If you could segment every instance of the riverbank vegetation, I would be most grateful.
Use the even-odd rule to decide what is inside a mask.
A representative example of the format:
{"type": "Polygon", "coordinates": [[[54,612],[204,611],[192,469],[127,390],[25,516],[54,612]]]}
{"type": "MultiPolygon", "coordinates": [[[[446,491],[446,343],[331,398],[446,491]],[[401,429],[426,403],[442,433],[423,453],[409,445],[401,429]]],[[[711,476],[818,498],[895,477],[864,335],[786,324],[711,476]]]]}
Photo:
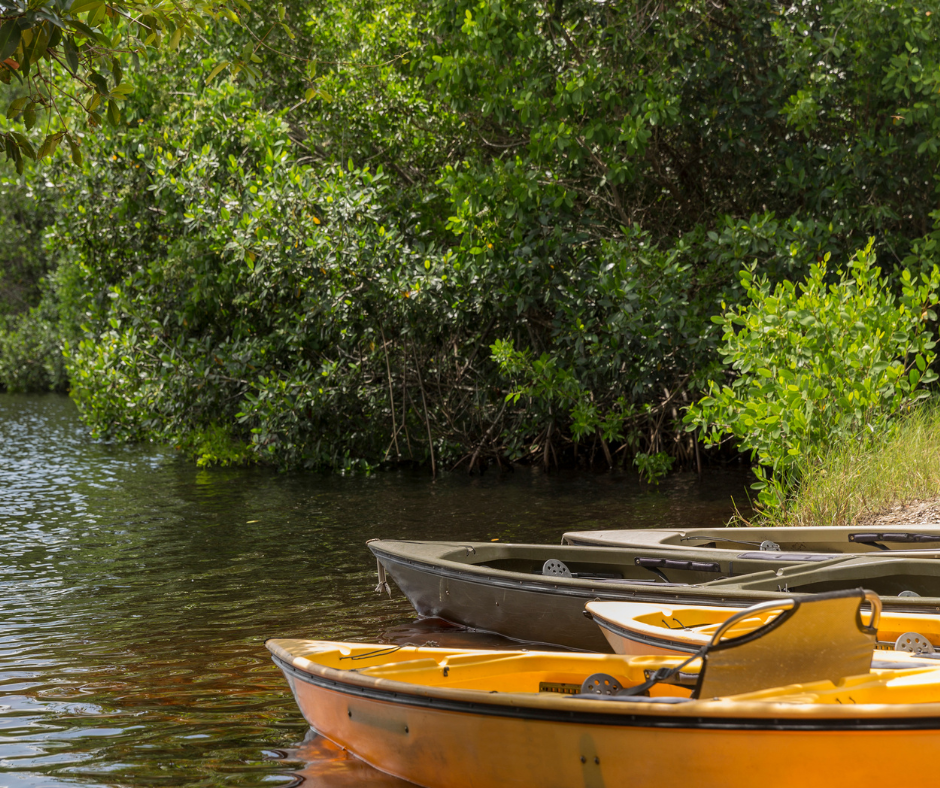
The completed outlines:
{"type": "MultiPolygon", "coordinates": [[[[800,483],[792,489],[785,506],[757,514],[762,524],[803,526],[824,525],[854,525],[887,511],[896,505],[916,501],[936,501],[940,488],[940,409],[935,402],[916,407],[889,427],[877,433],[864,433],[832,442],[824,453],[806,466],[800,475],[800,483]]],[[[737,516],[738,524],[751,524],[750,520],[737,516]]]]}
{"type": "Polygon", "coordinates": [[[724,328],[722,355],[734,378],[723,386],[710,380],[708,394],[689,408],[684,421],[703,430],[705,444],[716,444],[730,436],[755,458],[757,500],[765,518],[786,518],[794,505],[793,494],[821,472],[834,451],[841,455],[858,442],[870,453],[884,440],[892,441],[897,420],[930,395],[924,387],[935,381],[936,341],[926,323],[936,321],[940,269],[916,278],[905,269],[902,273],[900,298],[885,288],[869,244],[852,258],[848,271],[835,271],[836,280],[829,285],[828,255],[799,283],[786,280],[772,287],[768,279],[747,267],[740,275],[749,300],[713,320],[724,328]]]}
{"type": "MultiPolygon", "coordinates": [[[[652,479],[671,467],[695,467],[708,457],[699,439],[721,419],[682,423],[686,406],[751,377],[750,367],[721,364],[733,312],[760,291],[766,308],[776,290],[806,279],[822,293],[860,253],[879,257],[870,288],[922,304],[904,342],[882,345],[877,392],[899,413],[931,379],[934,267],[940,258],[935,172],[940,162],[940,40],[935,9],[896,2],[777,4],[530,2],[298,1],[254,10],[242,24],[215,21],[167,52],[143,60],[112,124],[83,135],[80,165],[58,152],[21,178],[9,170],[0,210],[10,222],[28,187],[44,241],[28,305],[9,306],[0,344],[0,383],[10,388],[65,385],[50,361],[62,348],[72,396],[95,435],[176,444],[203,462],[267,462],[281,467],[348,468],[399,460],[470,471],[517,461],[635,467],[652,479]],[[26,357],[44,355],[45,377],[17,378],[26,357]],[[259,72],[232,74],[246,58],[259,72]],[[38,351],[26,339],[50,337],[38,351]]],[[[845,420],[812,421],[805,441],[836,424],[847,432],[864,425],[851,406],[845,420]]],[[[836,346],[851,366],[873,370],[866,346],[836,346]]],[[[843,316],[836,310],[822,315],[819,337],[838,337],[843,316]]],[[[43,142],[17,115],[3,126],[43,142]]],[[[813,403],[816,389],[800,383],[795,398],[813,403]]],[[[733,427],[725,433],[767,462],[733,427]]],[[[5,88],[9,102],[22,97],[15,79],[5,88]]]]}

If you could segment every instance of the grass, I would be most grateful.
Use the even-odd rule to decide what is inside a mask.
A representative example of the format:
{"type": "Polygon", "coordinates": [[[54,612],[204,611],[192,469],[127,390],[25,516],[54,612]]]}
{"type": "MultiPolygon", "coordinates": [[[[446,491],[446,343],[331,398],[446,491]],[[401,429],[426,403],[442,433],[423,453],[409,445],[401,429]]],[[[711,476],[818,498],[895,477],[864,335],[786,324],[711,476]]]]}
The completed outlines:
{"type": "Polygon", "coordinates": [[[798,488],[782,513],[771,520],[749,524],[795,526],[855,525],[863,518],[902,503],[940,498],[940,402],[932,401],[918,407],[895,422],[885,431],[832,446],[821,460],[806,468],[798,488]]]}

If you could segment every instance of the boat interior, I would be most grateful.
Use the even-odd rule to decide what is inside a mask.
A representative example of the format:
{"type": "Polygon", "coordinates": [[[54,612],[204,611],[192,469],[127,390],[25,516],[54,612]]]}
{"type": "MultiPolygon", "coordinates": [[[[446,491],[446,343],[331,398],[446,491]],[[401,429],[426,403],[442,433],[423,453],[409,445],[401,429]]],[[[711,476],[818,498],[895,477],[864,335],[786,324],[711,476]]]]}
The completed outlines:
{"type": "MultiPolygon", "coordinates": [[[[658,656],[625,657],[606,654],[566,654],[538,652],[470,651],[417,647],[388,647],[366,644],[313,641],[272,641],[286,646],[292,657],[301,657],[319,666],[341,670],[354,670],[357,675],[378,681],[394,681],[425,688],[480,691],[489,694],[508,693],[641,703],[680,703],[693,699],[702,666],[701,658],[658,656]],[[649,677],[661,671],[671,674],[650,684],[649,677]],[[617,695],[638,688],[644,690],[638,695],[617,695]]],[[[804,702],[833,704],[886,702],[886,690],[890,684],[891,702],[915,703],[940,702],[940,680],[935,661],[908,655],[892,655],[891,660],[872,660],[870,668],[847,676],[844,669],[834,667],[833,679],[780,683],[772,670],[760,673],[761,688],[734,694],[735,699],[774,702],[804,702]]],[[[712,671],[719,675],[724,668],[710,665],[712,671]]]]}
{"type": "Polygon", "coordinates": [[[704,584],[708,588],[727,586],[742,590],[771,591],[802,593],[821,593],[854,587],[864,587],[883,597],[940,597],[940,562],[934,559],[900,557],[885,559],[858,557],[824,564],[785,567],[775,571],[759,572],[744,578],[729,578],[717,579],[704,584]]]}
{"type": "Polygon", "coordinates": [[[786,527],[620,530],[608,530],[569,532],[562,537],[562,545],[598,546],[667,547],[711,551],[748,551],[844,554],[856,555],[892,551],[905,552],[940,551],[940,527],[911,528],[907,527],[873,529],[861,527],[825,526],[821,527],[786,527]]]}
{"type": "MultiPolygon", "coordinates": [[[[719,579],[739,577],[772,568],[812,565],[817,566],[846,559],[837,555],[827,561],[807,560],[801,556],[767,553],[732,558],[709,557],[705,551],[689,550],[680,555],[668,550],[620,548],[566,547],[547,545],[496,545],[475,543],[457,546],[441,543],[435,550],[434,543],[428,543],[428,557],[434,560],[522,575],[578,579],[585,579],[594,582],[619,582],[686,585],[705,584],[719,579]]],[[[415,557],[425,557],[420,552],[415,557]]]]}
{"type": "MultiPolygon", "coordinates": [[[[595,620],[607,621],[636,633],[656,638],[663,637],[665,629],[670,631],[670,636],[694,649],[705,643],[725,621],[737,612],[737,608],[709,606],[687,606],[681,607],[633,602],[591,602],[588,608],[595,620]]],[[[884,649],[894,649],[900,638],[918,635],[934,647],[940,646],[940,617],[926,614],[888,612],[881,615],[877,630],[877,647],[884,649]]],[[[763,610],[741,619],[726,633],[729,638],[748,634],[771,622],[780,614],[779,610],[763,610]]],[[[864,625],[870,625],[873,611],[864,608],[859,612],[864,625]]],[[[927,649],[923,644],[918,651],[927,649]]]]}

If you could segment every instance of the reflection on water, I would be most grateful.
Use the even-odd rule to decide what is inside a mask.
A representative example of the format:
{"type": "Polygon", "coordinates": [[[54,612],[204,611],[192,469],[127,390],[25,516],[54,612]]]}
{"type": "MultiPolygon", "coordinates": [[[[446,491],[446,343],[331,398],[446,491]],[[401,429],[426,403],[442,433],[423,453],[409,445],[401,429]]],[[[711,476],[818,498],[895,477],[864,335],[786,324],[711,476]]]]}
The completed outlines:
{"type": "Polygon", "coordinates": [[[324,787],[405,785],[350,758],[321,737],[310,737],[281,676],[262,645],[271,636],[498,646],[497,640],[438,622],[417,622],[398,591],[391,598],[375,595],[375,563],[364,543],[372,537],[558,542],[563,531],[603,527],[702,526],[722,523],[730,515],[730,494],[742,495],[746,478],[739,472],[708,476],[704,484],[691,475],[672,478],[657,491],[644,491],[624,475],[546,475],[528,469],[470,479],[458,473],[432,482],[425,474],[408,472],[349,477],[233,469],[199,470],[160,448],[116,446],[89,441],[66,397],[0,396],[0,786],[38,788],[67,785],[116,786],[315,785],[324,787]]]}
{"type": "Polygon", "coordinates": [[[284,757],[304,761],[306,766],[293,772],[297,780],[292,785],[300,785],[304,784],[334,788],[414,788],[413,784],[392,776],[377,771],[321,736],[309,731],[304,741],[296,748],[284,751],[284,757]]]}

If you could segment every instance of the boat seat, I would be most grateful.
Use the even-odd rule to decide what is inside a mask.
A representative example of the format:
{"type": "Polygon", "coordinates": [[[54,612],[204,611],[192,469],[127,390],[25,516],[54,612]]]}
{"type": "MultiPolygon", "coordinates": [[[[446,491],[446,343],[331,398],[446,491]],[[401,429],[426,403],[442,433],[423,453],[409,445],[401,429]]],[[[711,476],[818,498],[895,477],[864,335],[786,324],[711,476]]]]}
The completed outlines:
{"type": "Polygon", "coordinates": [[[714,634],[702,651],[703,664],[694,696],[704,698],[734,695],[773,687],[827,680],[834,682],[846,676],[868,674],[871,668],[881,608],[880,599],[872,592],[857,589],[800,597],[758,605],[729,618],[714,634]],[[765,609],[779,608],[782,613],[763,626],[743,635],[722,640],[722,636],[741,618],[751,616],[761,607],[765,609]],[[863,624],[860,608],[867,600],[874,609],[870,625],[863,624]]]}
{"type": "Polygon", "coordinates": [[[644,683],[625,689],[609,697],[619,700],[633,699],[646,693],[652,686],[669,681],[695,660],[702,660],[692,698],[714,698],[741,694],[776,687],[826,680],[836,682],[843,677],[870,674],[881,610],[881,599],[871,591],[854,589],[767,602],[746,609],[730,617],[718,627],[708,643],[678,666],[659,669],[644,683]],[[736,624],[756,614],[775,610],[781,613],[764,625],[744,634],[723,638],[736,624]],[[873,607],[870,624],[863,624],[861,608],[866,601],[873,607]]]}

